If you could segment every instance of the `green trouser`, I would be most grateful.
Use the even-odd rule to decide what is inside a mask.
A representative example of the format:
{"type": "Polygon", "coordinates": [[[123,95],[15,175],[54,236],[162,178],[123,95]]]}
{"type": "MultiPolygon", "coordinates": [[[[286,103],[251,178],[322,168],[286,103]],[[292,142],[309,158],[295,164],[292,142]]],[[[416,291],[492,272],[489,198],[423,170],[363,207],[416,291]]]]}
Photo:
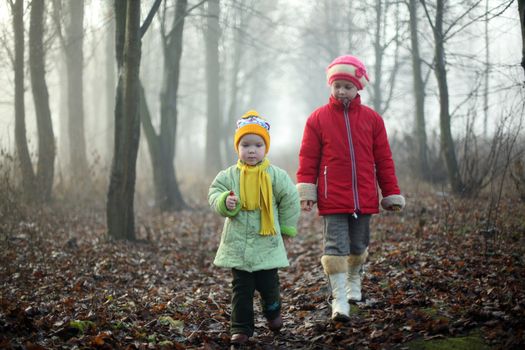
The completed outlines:
{"type": "Polygon", "coordinates": [[[231,323],[231,334],[242,333],[252,337],[254,330],[254,311],[253,302],[255,290],[259,291],[261,298],[261,304],[264,316],[269,320],[272,320],[279,316],[281,307],[279,279],[277,269],[255,271],[251,273],[242,270],[232,269],[233,280],[232,281],[232,300],[231,323]]]}

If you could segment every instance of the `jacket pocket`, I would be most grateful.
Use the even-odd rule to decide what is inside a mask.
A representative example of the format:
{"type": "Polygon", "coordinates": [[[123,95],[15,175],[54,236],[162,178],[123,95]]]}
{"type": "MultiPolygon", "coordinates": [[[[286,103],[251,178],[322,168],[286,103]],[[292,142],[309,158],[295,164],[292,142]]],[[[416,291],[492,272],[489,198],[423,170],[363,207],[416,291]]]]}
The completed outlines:
{"type": "Polygon", "coordinates": [[[319,170],[318,183],[318,207],[322,209],[342,209],[340,210],[354,209],[354,199],[352,178],[351,169],[347,165],[341,166],[329,164],[331,165],[322,165],[319,170]]]}

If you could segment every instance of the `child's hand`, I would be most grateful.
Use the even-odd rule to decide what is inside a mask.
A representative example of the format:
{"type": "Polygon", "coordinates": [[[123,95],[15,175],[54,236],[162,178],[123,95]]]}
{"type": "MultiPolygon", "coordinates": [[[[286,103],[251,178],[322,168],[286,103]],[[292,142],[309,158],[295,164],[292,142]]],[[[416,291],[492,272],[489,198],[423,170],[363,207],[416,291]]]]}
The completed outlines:
{"type": "Polygon", "coordinates": [[[233,210],[236,208],[238,200],[238,197],[236,197],[233,191],[230,191],[230,193],[226,198],[225,203],[228,210],[233,210]]]}
{"type": "Polygon", "coordinates": [[[288,245],[292,243],[289,243],[292,241],[292,237],[289,236],[285,234],[282,234],[283,242],[284,245],[286,249],[288,249],[288,245]]]}
{"type": "Polygon", "coordinates": [[[392,211],[397,212],[401,211],[402,207],[399,205],[394,205],[390,206],[388,210],[392,211]]]}
{"type": "Polygon", "coordinates": [[[389,211],[393,211],[397,212],[402,210],[405,206],[405,200],[403,196],[401,195],[390,195],[386,197],[384,197],[381,201],[381,207],[386,210],[389,211]]]}
{"type": "Polygon", "coordinates": [[[305,211],[311,211],[314,204],[314,201],[310,200],[301,200],[300,205],[301,203],[301,209],[305,211]]]}

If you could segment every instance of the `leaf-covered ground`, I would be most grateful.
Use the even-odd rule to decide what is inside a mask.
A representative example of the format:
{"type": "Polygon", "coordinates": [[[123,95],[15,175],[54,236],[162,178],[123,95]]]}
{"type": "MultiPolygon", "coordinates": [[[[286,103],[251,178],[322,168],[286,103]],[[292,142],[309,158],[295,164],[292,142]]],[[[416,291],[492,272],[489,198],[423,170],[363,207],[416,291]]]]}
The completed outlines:
{"type": "MultiPolygon", "coordinates": [[[[141,214],[136,218],[141,240],[134,242],[111,242],[105,238],[104,212],[55,209],[25,217],[1,235],[0,298],[0,348],[23,349],[63,348],[140,349],[223,349],[229,346],[230,282],[229,271],[214,267],[212,263],[223,219],[205,209],[167,214],[141,214]]],[[[346,324],[335,324],[329,321],[329,289],[320,264],[322,248],[322,220],[314,214],[302,214],[298,238],[287,242],[291,268],[280,270],[285,326],[277,337],[268,331],[261,313],[257,313],[256,332],[248,347],[255,349],[362,349],[420,348],[436,340],[475,334],[480,344],[490,348],[516,349],[525,347],[525,206],[516,201],[503,202],[497,213],[487,213],[474,204],[481,200],[460,201],[431,194],[423,198],[419,195],[417,201],[409,199],[409,208],[400,214],[382,213],[374,218],[372,226],[374,232],[363,285],[365,301],[352,306],[352,321],[346,324]],[[498,231],[481,234],[485,221],[495,219],[498,231]]]]}

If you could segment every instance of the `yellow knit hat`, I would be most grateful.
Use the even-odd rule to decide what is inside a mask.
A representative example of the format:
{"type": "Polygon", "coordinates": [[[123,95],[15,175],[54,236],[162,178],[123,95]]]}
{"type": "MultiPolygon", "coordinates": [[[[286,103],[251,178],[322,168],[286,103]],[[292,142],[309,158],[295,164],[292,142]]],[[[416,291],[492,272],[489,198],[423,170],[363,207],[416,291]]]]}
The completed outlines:
{"type": "Polygon", "coordinates": [[[249,134],[254,134],[258,135],[262,137],[265,143],[266,147],[266,153],[268,153],[270,146],[270,136],[269,132],[270,128],[270,124],[254,110],[248,110],[237,122],[237,128],[235,132],[234,139],[234,146],[236,151],[238,152],[238,145],[240,140],[244,135],[249,134]]]}

